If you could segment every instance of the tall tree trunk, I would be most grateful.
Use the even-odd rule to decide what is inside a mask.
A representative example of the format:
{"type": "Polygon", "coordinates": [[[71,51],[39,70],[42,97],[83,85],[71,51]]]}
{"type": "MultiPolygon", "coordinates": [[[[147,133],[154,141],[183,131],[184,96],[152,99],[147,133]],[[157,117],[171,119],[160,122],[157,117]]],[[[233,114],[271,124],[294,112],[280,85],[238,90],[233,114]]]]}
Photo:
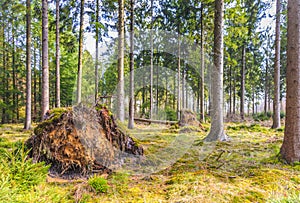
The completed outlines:
{"type": "Polygon", "coordinates": [[[267,114],[268,108],[268,87],[269,83],[268,76],[269,67],[268,62],[268,58],[266,59],[266,63],[265,78],[265,87],[264,102],[264,113],[267,114]]]}
{"type": "Polygon", "coordinates": [[[232,89],[233,93],[233,101],[232,108],[232,112],[235,116],[236,112],[236,80],[237,80],[235,68],[234,67],[233,74],[233,91],[232,89]]]}
{"type": "Polygon", "coordinates": [[[283,144],[280,151],[283,159],[289,163],[298,162],[300,161],[300,101],[300,29],[299,25],[300,19],[300,1],[292,0],[288,0],[288,12],[287,51],[287,85],[286,108],[286,124],[285,128],[283,144]]]}
{"type": "Polygon", "coordinates": [[[212,110],[211,115],[212,121],[210,131],[204,141],[217,141],[215,140],[225,141],[227,140],[227,136],[224,131],[223,110],[223,28],[224,4],[224,0],[215,0],[215,4],[214,37],[214,64],[212,72],[212,110]]]}
{"type": "Polygon", "coordinates": [[[81,101],[82,77],[82,73],[83,49],[83,35],[84,29],[83,31],[84,13],[84,0],[81,0],[80,9],[80,21],[79,38],[79,43],[78,60],[78,64],[77,81],[77,97],[76,102],[78,105],[81,101]]]}
{"type": "Polygon", "coordinates": [[[12,72],[13,82],[13,109],[12,122],[15,123],[17,122],[16,117],[16,105],[17,107],[16,103],[17,99],[16,98],[17,93],[15,92],[17,91],[16,84],[16,58],[15,53],[16,55],[15,48],[15,31],[13,27],[12,30],[12,70],[13,74],[12,72]]]}
{"type": "Polygon", "coordinates": [[[96,0],[96,31],[95,36],[96,34],[95,40],[96,48],[95,65],[95,103],[97,102],[98,92],[99,74],[98,75],[99,61],[99,0],[96,0]]]}
{"type": "Polygon", "coordinates": [[[240,99],[240,116],[243,121],[244,119],[244,112],[245,96],[245,77],[246,61],[246,50],[245,45],[243,45],[242,50],[242,60],[241,77],[241,91],[240,96],[241,94],[240,99]]]}
{"type": "Polygon", "coordinates": [[[37,104],[38,106],[37,101],[37,69],[36,64],[37,62],[36,57],[37,59],[36,52],[36,45],[34,45],[33,56],[34,59],[33,60],[34,65],[33,66],[33,95],[34,99],[33,97],[33,117],[36,122],[37,114],[37,104]]]}
{"type": "Polygon", "coordinates": [[[41,110],[42,117],[42,121],[44,116],[49,109],[49,73],[48,54],[48,0],[42,0],[42,108],[42,112],[41,110]]]}
{"type": "Polygon", "coordinates": [[[130,3],[131,8],[130,13],[130,55],[129,53],[130,59],[130,89],[129,108],[129,112],[128,127],[129,129],[133,129],[134,127],[134,52],[133,54],[134,50],[134,0],[131,0],[130,3]]]}
{"type": "Polygon", "coordinates": [[[277,0],[276,3],[276,19],[275,48],[275,54],[274,81],[274,87],[275,85],[274,91],[273,110],[273,123],[272,128],[274,129],[279,128],[281,127],[280,118],[280,15],[281,9],[280,0],[277,0]]]}
{"type": "Polygon", "coordinates": [[[181,101],[181,84],[180,80],[181,76],[181,56],[180,58],[181,52],[180,32],[179,25],[178,28],[178,56],[177,73],[177,87],[178,85],[177,89],[178,93],[177,94],[177,119],[180,120],[181,101]]]}
{"type": "Polygon", "coordinates": [[[230,64],[229,69],[229,114],[232,114],[232,68],[230,64]]]}
{"type": "Polygon", "coordinates": [[[24,129],[28,130],[29,129],[31,128],[31,4],[30,0],[26,0],[26,111],[24,129]]]}
{"type": "MultiPolygon", "coordinates": [[[[2,32],[3,30],[2,37],[2,61],[3,73],[2,78],[3,76],[4,81],[6,80],[6,70],[5,53],[5,48],[6,50],[5,41],[5,23],[3,18],[2,23],[2,32]]],[[[1,123],[5,123],[7,121],[5,120],[6,114],[6,103],[5,82],[3,82],[2,81],[2,86],[3,90],[2,99],[4,105],[5,105],[3,109],[2,107],[2,110],[1,123]]]]}
{"type": "Polygon", "coordinates": [[[205,122],[205,116],[204,99],[205,101],[204,94],[204,72],[205,66],[204,49],[204,32],[203,19],[204,15],[203,14],[203,10],[204,6],[202,2],[201,7],[201,22],[200,26],[201,32],[201,37],[200,48],[201,54],[200,52],[201,58],[201,71],[200,78],[201,76],[200,83],[200,119],[201,122],[205,122]]]}
{"type": "Polygon", "coordinates": [[[56,0],[56,89],[56,100],[55,104],[59,109],[60,105],[60,29],[59,25],[60,23],[60,8],[59,3],[60,5],[60,0],[56,0]]]}
{"type": "MultiPolygon", "coordinates": [[[[181,96],[182,100],[182,108],[184,109],[186,108],[185,101],[186,96],[185,93],[185,68],[183,63],[182,76],[182,84],[181,88],[182,92],[181,96]]],[[[183,60],[184,62],[184,59],[183,60]]]]}
{"type": "Polygon", "coordinates": [[[153,0],[151,0],[151,20],[150,37],[150,46],[151,51],[150,56],[150,107],[149,118],[152,119],[153,115],[153,0]]]}
{"type": "Polygon", "coordinates": [[[119,54],[118,55],[118,94],[117,96],[118,100],[117,104],[118,108],[117,114],[118,118],[121,122],[123,122],[125,118],[124,111],[124,66],[124,0],[118,0],[119,10],[119,15],[118,28],[119,26],[118,32],[119,30],[118,50],[119,54]]]}

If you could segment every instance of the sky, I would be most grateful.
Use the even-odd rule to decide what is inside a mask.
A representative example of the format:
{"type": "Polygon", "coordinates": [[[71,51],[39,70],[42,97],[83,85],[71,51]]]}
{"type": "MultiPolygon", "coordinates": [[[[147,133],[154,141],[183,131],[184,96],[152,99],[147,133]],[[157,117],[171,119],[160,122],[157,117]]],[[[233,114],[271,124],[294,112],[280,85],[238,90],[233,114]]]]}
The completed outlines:
{"type": "MultiPolygon", "coordinates": [[[[274,18],[273,18],[268,15],[274,16],[276,12],[276,3],[275,1],[271,1],[271,7],[266,12],[266,18],[265,18],[261,20],[261,24],[258,29],[259,30],[264,30],[268,26],[271,24],[271,31],[274,32],[275,32],[275,22],[274,18]]],[[[95,57],[95,42],[94,33],[85,33],[84,45],[84,49],[87,50],[95,57]]],[[[102,43],[100,43],[99,46],[99,54],[101,57],[101,53],[105,52],[106,50],[106,45],[105,45],[102,43]]],[[[110,32],[109,35],[115,37],[117,37],[117,33],[115,32],[110,32]]],[[[107,38],[106,38],[103,40],[112,40],[107,38]]],[[[87,20],[84,22],[86,23],[89,21],[87,20]]],[[[269,0],[265,0],[267,1],[269,0]]]]}

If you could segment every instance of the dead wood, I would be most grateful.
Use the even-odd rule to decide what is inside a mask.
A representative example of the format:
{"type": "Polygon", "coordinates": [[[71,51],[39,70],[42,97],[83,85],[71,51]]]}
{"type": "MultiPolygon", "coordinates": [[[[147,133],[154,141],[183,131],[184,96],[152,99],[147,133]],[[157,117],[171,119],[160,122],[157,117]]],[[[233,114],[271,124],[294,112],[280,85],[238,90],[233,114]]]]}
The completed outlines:
{"type": "Polygon", "coordinates": [[[111,172],[111,168],[116,165],[121,165],[120,154],[143,155],[143,147],[138,147],[133,139],[122,132],[117,125],[112,114],[105,107],[89,108],[80,105],[71,109],[55,109],[50,112],[51,117],[41,123],[35,128],[33,136],[28,139],[26,143],[27,147],[31,149],[29,156],[32,157],[35,162],[39,162],[43,161],[47,164],[51,164],[50,173],[58,176],[71,178],[81,176],[86,176],[94,172],[103,173],[107,173],[111,172]]]}

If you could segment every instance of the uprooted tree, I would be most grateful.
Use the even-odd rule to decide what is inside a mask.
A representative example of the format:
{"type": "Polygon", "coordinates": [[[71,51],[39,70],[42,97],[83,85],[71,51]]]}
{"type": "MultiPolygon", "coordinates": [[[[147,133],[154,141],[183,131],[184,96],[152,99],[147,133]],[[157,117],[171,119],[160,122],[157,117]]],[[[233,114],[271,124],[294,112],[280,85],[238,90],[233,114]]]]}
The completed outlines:
{"type": "Polygon", "coordinates": [[[96,172],[101,173],[110,172],[112,169],[122,165],[126,156],[143,155],[143,148],[137,146],[133,138],[126,135],[117,126],[112,114],[104,107],[88,108],[80,105],[70,109],[59,109],[53,110],[46,115],[46,120],[37,126],[34,131],[34,135],[28,139],[26,143],[27,147],[31,148],[29,155],[35,162],[39,162],[43,161],[47,164],[51,164],[50,171],[51,174],[61,176],[83,176],[96,172]]]}

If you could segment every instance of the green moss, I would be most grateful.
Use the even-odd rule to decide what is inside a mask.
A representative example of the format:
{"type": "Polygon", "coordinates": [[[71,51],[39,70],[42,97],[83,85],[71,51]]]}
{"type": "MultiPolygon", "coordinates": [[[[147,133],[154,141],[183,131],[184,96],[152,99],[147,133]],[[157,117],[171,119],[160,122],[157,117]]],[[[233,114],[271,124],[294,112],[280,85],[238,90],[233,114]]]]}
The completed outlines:
{"type": "Polygon", "coordinates": [[[45,127],[48,126],[54,122],[60,121],[58,120],[61,118],[62,114],[67,112],[71,110],[70,108],[55,108],[50,111],[50,118],[42,122],[36,127],[34,129],[34,133],[35,135],[39,135],[43,133],[45,127]]]}

